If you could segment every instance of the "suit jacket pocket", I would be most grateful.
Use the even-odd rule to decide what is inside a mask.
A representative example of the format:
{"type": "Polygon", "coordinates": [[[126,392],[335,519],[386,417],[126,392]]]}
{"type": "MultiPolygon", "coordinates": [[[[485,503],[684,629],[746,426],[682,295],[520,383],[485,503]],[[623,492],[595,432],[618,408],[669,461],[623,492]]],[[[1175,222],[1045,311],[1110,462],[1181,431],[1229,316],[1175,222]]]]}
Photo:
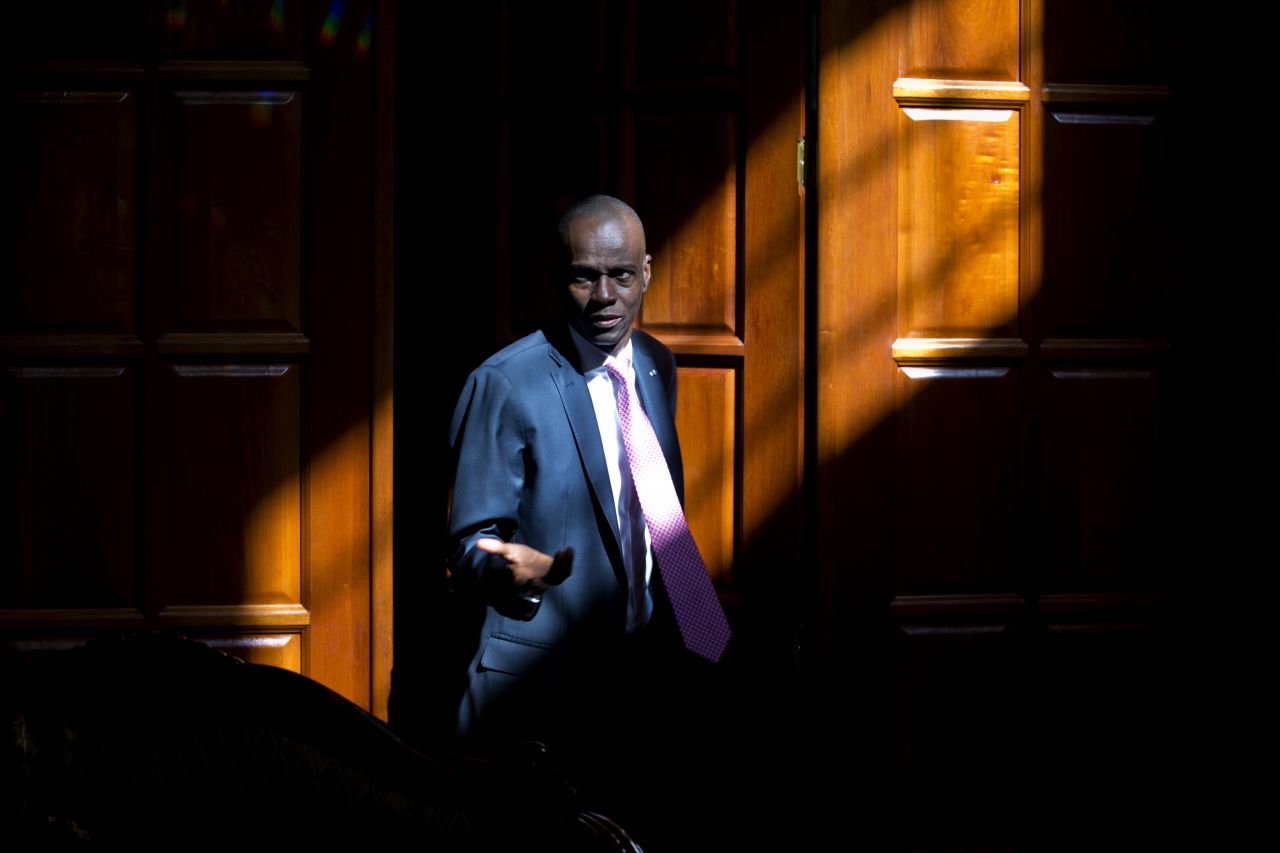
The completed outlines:
{"type": "Polygon", "coordinates": [[[480,670],[493,670],[521,677],[554,667],[559,661],[561,650],[555,647],[500,635],[491,635],[487,640],[479,665],[480,670]]]}

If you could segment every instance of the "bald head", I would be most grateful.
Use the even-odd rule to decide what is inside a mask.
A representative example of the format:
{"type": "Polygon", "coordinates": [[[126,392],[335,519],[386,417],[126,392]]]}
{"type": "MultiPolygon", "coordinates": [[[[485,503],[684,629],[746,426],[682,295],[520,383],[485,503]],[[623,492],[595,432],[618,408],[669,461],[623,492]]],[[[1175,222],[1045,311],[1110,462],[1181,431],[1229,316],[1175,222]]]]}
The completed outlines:
{"type": "Polygon", "coordinates": [[[581,199],[569,207],[559,221],[558,232],[562,246],[568,249],[571,227],[576,220],[596,222],[616,221],[629,229],[633,227],[638,231],[642,254],[645,249],[645,241],[643,225],[638,215],[630,205],[612,196],[601,194],[597,194],[581,199]]]}
{"type": "Polygon", "coordinates": [[[651,276],[650,257],[646,252],[643,227],[637,214],[629,205],[613,197],[599,195],[586,198],[570,207],[560,221],[559,232],[563,250],[567,320],[582,336],[606,352],[617,353],[630,338],[651,276]]]}

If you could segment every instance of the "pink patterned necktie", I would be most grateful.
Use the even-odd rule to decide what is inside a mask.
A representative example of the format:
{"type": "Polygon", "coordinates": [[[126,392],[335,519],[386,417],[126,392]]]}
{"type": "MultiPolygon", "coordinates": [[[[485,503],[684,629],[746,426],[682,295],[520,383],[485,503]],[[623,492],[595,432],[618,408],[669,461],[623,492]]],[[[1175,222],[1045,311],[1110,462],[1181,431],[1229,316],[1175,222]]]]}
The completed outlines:
{"type": "Polygon", "coordinates": [[[665,458],[653,429],[625,375],[611,362],[604,365],[619,388],[618,411],[628,463],[649,533],[655,557],[682,639],[689,650],[713,662],[719,661],[728,643],[731,632],[704,563],[686,523],[665,458]]]}

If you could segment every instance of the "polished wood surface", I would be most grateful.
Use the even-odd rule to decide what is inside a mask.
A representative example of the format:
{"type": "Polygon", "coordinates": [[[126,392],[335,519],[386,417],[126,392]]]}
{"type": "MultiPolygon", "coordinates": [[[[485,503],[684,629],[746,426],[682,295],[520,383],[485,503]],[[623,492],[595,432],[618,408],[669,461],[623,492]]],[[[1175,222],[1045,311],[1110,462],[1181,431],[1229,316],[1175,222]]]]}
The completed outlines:
{"type": "Polygon", "coordinates": [[[902,123],[898,244],[903,256],[899,262],[899,336],[962,337],[985,334],[1007,337],[1014,334],[1017,315],[1019,275],[1019,119],[1017,110],[904,107],[902,123]]]}
{"type": "Polygon", "coordinates": [[[737,191],[738,171],[736,133],[738,119],[732,112],[686,114],[641,114],[636,117],[637,207],[645,211],[648,248],[654,259],[652,278],[642,311],[642,326],[651,333],[686,332],[697,336],[709,333],[739,334],[737,315],[738,250],[737,191]]]}
{"type": "Polygon", "coordinates": [[[899,61],[908,75],[926,77],[945,77],[984,80],[1017,80],[1019,76],[1020,9],[1018,3],[1007,0],[918,0],[907,5],[903,50],[906,55],[899,61]]]}
{"type": "Polygon", "coordinates": [[[732,578],[735,537],[735,483],[733,475],[736,446],[737,405],[734,370],[720,368],[681,368],[678,372],[679,402],[676,421],[686,472],[685,493],[698,496],[696,501],[686,500],[689,528],[713,579],[729,582],[732,578]]]}
{"type": "Polygon", "coordinates": [[[6,418],[0,437],[3,459],[0,565],[6,568],[0,581],[0,608],[123,608],[136,614],[141,610],[140,587],[141,546],[137,538],[142,492],[138,476],[137,409],[140,388],[137,369],[125,364],[49,365],[9,366],[0,377],[6,418]]]}
{"type": "Polygon", "coordinates": [[[385,714],[390,668],[390,487],[370,472],[375,462],[390,469],[390,226],[371,227],[389,208],[389,104],[377,113],[373,96],[374,74],[390,77],[392,54],[372,51],[376,8],[366,1],[337,7],[299,0],[229,4],[211,1],[176,4],[145,2],[97,5],[52,19],[37,3],[16,13],[29,35],[6,68],[5,106],[13,120],[5,172],[10,226],[0,307],[0,440],[6,522],[0,548],[0,629],[10,649],[83,637],[118,626],[153,627],[205,636],[313,677],[357,702],[385,714]],[[384,171],[374,178],[375,145],[384,171]]]}
{"type": "Polygon", "coordinates": [[[1138,722],[1158,707],[1169,638],[1158,620],[1175,586],[1167,570],[1171,530],[1170,384],[1174,177],[1168,169],[1175,136],[1167,13],[1151,3],[995,2],[820,4],[816,401],[819,619],[827,700],[849,712],[843,723],[866,732],[890,725],[894,742],[883,751],[850,745],[847,759],[887,771],[851,780],[842,796],[876,805],[895,850],[1013,845],[1074,835],[1057,827],[1075,820],[1105,838],[1107,821],[1121,817],[1135,833],[1164,782],[1149,757],[1171,730],[1138,722]],[[1110,807],[1122,777],[1143,789],[1128,809],[1110,807]],[[890,708],[883,717],[865,705],[876,695],[890,708]]]}
{"type": "Polygon", "coordinates": [[[13,243],[10,266],[12,280],[41,285],[0,289],[0,331],[45,335],[54,332],[136,333],[134,277],[138,251],[136,230],[137,208],[138,90],[124,87],[108,91],[78,90],[46,91],[31,89],[14,93],[13,114],[14,134],[8,148],[12,159],[7,163],[13,202],[4,223],[13,243]],[[49,234],[62,235],[56,247],[49,244],[49,234]]]}

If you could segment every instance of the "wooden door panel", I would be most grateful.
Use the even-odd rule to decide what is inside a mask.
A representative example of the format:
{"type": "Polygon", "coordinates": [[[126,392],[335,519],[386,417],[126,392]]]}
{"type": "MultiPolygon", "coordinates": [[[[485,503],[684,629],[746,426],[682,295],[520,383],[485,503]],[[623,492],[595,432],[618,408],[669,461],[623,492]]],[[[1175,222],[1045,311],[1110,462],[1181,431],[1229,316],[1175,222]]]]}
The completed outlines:
{"type": "Polygon", "coordinates": [[[166,214],[172,223],[173,314],[165,332],[190,332],[245,330],[301,331],[302,324],[302,176],[301,131],[304,101],[298,91],[229,91],[181,90],[169,93],[164,102],[170,117],[170,135],[161,143],[173,160],[173,185],[166,214]]]}
{"type": "Polygon", "coordinates": [[[980,833],[991,844],[1012,844],[1017,834],[1025,792],[1022,733],[1025,717],[1025,699],[1017,689],[1018,657],[1021,638],[1015,624],[995,618],[949,620],[945,614],[936,612],[920,623],[906,615],[895,630],[892,665],[895,676],[899,752],[912,758],[899,766],[903,784],[912,792],[914,806],[930,815],[902,834],[910,846],[932,843],[940,849],[951,848],[957,839],[980,833]]]}
{"type": "Polygon", "coordinates": [[[1154,338],[1167,334],[1167,289],[1173,272],[1163,211],[1173,202],[1163,194],[1171,179],[1164,161],[1164,121],[1151,104],[1049,103],[1044,128],[1045,172],[1043,200],[1045,243],[1042,293],[1046,336],[1068,338],[1154,338]]]}
{"type": "Polygon", "coordinates": [[[140,610],[140,548],[137,540],[140,504],[139,457],[136,441],[138,380],[135,369],[124,365],[9,366],[4,374],[0,436],[3,440],[3,498],[0,564],[7,568],[0,580],[0,609],[77,608],[140,610]]]}
{"type": "Polygon", "coordinates": [[[1018,588],[1016,545],[1018,512],[1018,372],[1009,366],[901,367],[900,391],[896,529],[898,545],[893,585],[897,594],[940,594],[964,592],[1012,592],[1018,588]]]}
{"type": "Polygon", "coordinates": [[[1042,25],[1038,42],[1042,45],[1045,80],[1049,83],[1097,83],[1109,85],[1142,83],[1168,85],[1173,62],[1176,10],[1168,4],[1153,0],[1080,0],[1043,0],[1042,25]]]}
{"type": "Polygon", "coordinates": [[[6,104],[14,118],[7,165],[12,192],[6,200],[6,232],[12,235],[8,278],[0,299],[0,332],[49,333],[53,331],[135,333],[136,209],[137,92],[127,88],[111,90],[19,91],[6,104]]]}
{"type": "Polygon", "coordinates": [[[670,0],[630,3],[625,6],[629,27],[634,33],[634,82],[639,85],[680,83],[695,80],[741,80],[743,71],[740,43],[742,36],[743,5],[733,0],[714,0],[693,5],[670,0]]]}
{"type": "Polygon", "coordinates": [[[499,67],[500,79],[478,81],[492,84],[511,94],[536,96],[540,93],[562,93],[568,91],[604,92],[616,74],[620,55],[612,38],[617,22],[616,4],[603,0],[574,0],[553,4],[529,4],[516,1],[490,4],[497,7],[494,13],[487,8],[480,10],[482,15],[487,12],[497,19],[496,35],[503,48],[499,67]]]}
{"type": "Polygon", "coordinates": [[[726,112],[658,114],[645,111],[635,117],[637,206],[645,212],[646,235],[654,261],[652,278],[640,319],[645,330],[656,333],[737,335],[737,255],[738,251],[736,115],[726,112]]]}
{"type": "Polygon", "coordinates": [[[1019,122],[1016,110],[904,106],[900,197],[899,218],[902,281],[899,286],[902,337],[1012,337],[1017,335],[1019,263],[1019,122]]]}
{"type": "Polygon", "coordinates": [[[302,0],[242,0],[233,4],[218,0],[185,0],[177,4],[170,4],[164,14],[164,58],[168,60],[237,59],[301,59],[303,37],[302,0]]]}
{"type": "Polygon", "coordinates": [[[1018,4],[1007,0],[991,0],[976,3],[965,0],[927,0],[907,4],[904,56],[899,62],[905,76],[959,80],[1019,80],[1020,17],[1018,4]]]}
{"type": "Polygon", "coordinates": [[[733,477],[737,430],[736,371],[732,369],[708,367],[681,367],[678,372],[678,402],[676,424],[680,436],[685,470],[685,491],[688,496],[697,495],[696,500],[687,500],[687,517],[690,529],[712,577],[727,582],[731,580],[735,545],[735,509],[736,485],[733,477]]]}
{"type": "Polygon", "coordinates": [[[1049,368],[1044,378],[1043,485],[1043,588],[1046,593],[1077,592],[1139,592],[1160,587],[1159,574],[1165,559],[1160,522],[1161,464],[1160,428],[1163,391],[1160,370],[1152,367],[1105,365],[1049,368]]]}
{"type": "Polygon", "coordinates": [[[165,532],[160,564],[164,567],[165,605],[300,604],[301,591],[300,543],[302,521],[299,500],[301,369],[295,365],[181,365],[170,366],[158,391],[166,403],[161,429],[168,438],[159,466],[164,473],[159,502],[158,528],[165,532]]]}

